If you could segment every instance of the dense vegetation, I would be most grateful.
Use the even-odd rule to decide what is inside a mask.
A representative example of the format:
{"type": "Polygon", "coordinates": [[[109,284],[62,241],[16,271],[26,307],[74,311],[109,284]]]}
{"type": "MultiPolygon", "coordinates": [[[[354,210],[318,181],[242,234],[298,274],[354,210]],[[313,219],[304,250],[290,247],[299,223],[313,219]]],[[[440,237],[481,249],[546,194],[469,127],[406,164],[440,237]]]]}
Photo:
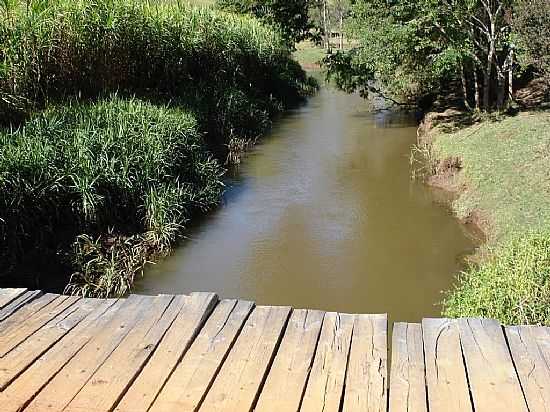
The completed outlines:
{"type": "Polygon", "coordinates": [[[523,73],[544,64],[544,59],[538,57],[547,55],[549,37],[544,33],[550,25],[547,1],[541,0],[539,10],[533,10],[532,2],[519,0],[436,1],[432,0],[410,1],[358,0],[353,5],[348,25],[349,33],[359,41],[358,46],[347,52],[340,52],[327,59],[328,72],[340,86],[348,90],[358,89],[364,93],[375,92],[383,94],[400,103],[418,104],[422,99],[439,94],[455,94],[460,97],[465,108],[489,111],[495,108],[505,109],[510,105],[515,85],[523,73]],[[533,42],[530,38],[536,37],[537,42],[533,42]],[[530,61],[525,57],[530,54],[530,61]]]}
{"type": "Polygon", "coordinates": [[[0,133],[0,266],[2,276],[21,279],[28,274],[49,276],[53,271],[74,273],[69,291],[90,295],[123,295],[149,258],[164,253],[182,236],[186,223],[195,213],[209,210],[219,202],[222,187],[220,162],[231,149],[243,147],[246,141],[257,137],[269,124],[271,116],[303,98],[315,86],[291,57],[289,45],[279,31],[252,18],[204,8],[197,9],[174,2],[101,0],[93,1],[44,0],[2,2],[0,26],[0,119],[4,126],[0,133]]]}
{"type": "Polygon", "coordinates": [[[456,288],[449,293],[444,303],[445,307],[444,315],[452,317],[482,317],[500,320],[503,324],[537,324],[550,325],[550,236],[548,232],[523,235],[515,237],[491,252],[488,258],[480,264],[471,267],[469,271],[463,274],[456,288]]]}

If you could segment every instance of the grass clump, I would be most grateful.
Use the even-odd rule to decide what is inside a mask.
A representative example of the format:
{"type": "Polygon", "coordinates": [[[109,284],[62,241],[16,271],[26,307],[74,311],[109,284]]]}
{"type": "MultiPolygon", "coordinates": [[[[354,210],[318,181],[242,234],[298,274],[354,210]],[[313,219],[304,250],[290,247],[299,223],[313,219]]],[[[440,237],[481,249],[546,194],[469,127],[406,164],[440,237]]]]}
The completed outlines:
{"type": "Polygon", "coordinates": [[[550,235],[546,233],[535,233],[515,237],[491,252],[487,260],[476,266],[471,267],[469,271],[461,275],[459,284],[447,296],[444,302],[444,315],[451,317],[483,317],[497,319],[504,324],[531,324],[550,325],[550,235]]]}
{"type": "Polygon", "coordinates": [[[222,168],[205,150],[193,116],[181,110],[153,105],[136,99],[127,100],[115,97],[103,101],[51,108],[34,116],[21,128],[0,133],[0,257],[1,272],[6,274],[19,268],[30,250],[37,249],[43,252],[34,269],[39,270],[44,260],[56,259],[59,250],[69,250],[76,239],[75,254],[68,253],[66,262],[75,273],[70,291],[97,296],[125,293],[147,259],[156,254],[165,253],[181,234],[186,222],[197,212],[207,211],[218,204],[222,188],[222,168]]]}

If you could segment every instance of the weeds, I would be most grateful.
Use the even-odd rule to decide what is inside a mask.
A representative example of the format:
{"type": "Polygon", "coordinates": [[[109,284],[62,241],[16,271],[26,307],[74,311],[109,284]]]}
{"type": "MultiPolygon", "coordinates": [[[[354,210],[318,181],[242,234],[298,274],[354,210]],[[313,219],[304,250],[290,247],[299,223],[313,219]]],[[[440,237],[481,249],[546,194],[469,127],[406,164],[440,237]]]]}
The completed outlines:
{"type": "Polygon", "coordinates": [[[492,250],[489,259],[478,266],[473,266],[460,276],[459,283],[447,296],[444,302],[444,315],[451,317],[482,317],[498,319],[504,324],[533,324],[550,325],[550,235],[543,233],[535,233],[515,238],[499,248],[492,250]]]}

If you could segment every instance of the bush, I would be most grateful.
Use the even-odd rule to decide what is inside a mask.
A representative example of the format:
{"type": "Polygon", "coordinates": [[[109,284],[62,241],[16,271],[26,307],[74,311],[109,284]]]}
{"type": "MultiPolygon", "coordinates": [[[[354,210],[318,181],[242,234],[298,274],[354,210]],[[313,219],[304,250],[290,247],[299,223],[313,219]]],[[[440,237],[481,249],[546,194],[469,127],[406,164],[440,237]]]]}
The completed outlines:
{"type": "MultiPolygon", "coordinates": [[[[117,274],[130,280],[152,254],[165,252],[176,241],[189,218],[197,211],[206,211],[218,204],[222,189],[222,168],[206,151],[193,116],[180,110],[157,106],[134,99],[126,100],[115,97],[106,101],[53,108],[35,116],[19,129],[0,133],[0,273],[7,274],[18,266],[30,250],[68,250],[78,236],[85,233],[93,239],[102,238],[105,254],[127,254],[130,249],[140,248],[142,253],[132,253],[130,262],[119,262],[126,269],[117,274]]],[[[75,271],[86,275],[87,283],[96,284],[102,273],[96,269],[90,272],[90,261],[97,262],[99,248],[90,248],[96,241],[92,239],[73,261],[75,271]]]]}
{"type": "Polygon", "coordinates": [[[462,274],[456,287],[446,297],[444,304],[444,315],[451,317],[480,317],[497,319],[504,324],[535,324],[550,325],[550,234],[537,233],[515,238],[497,250],[493,250],[491,256],[478,266],[472,266],[467,272],[462,274]]]}

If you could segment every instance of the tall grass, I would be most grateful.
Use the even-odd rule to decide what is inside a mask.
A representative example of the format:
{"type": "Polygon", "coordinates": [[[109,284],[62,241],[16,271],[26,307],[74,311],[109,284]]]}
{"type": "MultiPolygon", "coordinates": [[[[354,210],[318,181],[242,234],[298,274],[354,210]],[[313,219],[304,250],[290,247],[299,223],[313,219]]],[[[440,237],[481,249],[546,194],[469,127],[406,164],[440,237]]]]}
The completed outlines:
{"type": "Polygon", "coordinates": [[[205,150],[193,116],[179,110],[156,106],[135,99],[127,100],[115,98],[95,103],[52,108],[35,116],[19,129],[0,134],[0,245],[0,262],[3,274],[17,268],[26,251],[36,249],[47,251],[69,250],[72,242],[78,238],[71,263],[76,273],[71,291],[82,291],[87,295],[120,294],[126,292],[148,257],[166,252],[182,233],[182,229],[195,212],[208,210],[217,205],[222,189],[222,168],[205,150]]]}
{"type": "Polygon", "coordinates": [[[0,172],[0,275],[21,276],[28,272],[50,274],[46,264],[56,263],[55,270],[69,268],[74,273],[66,291],[89,296],[120,295],[126,293],[148,260],[168,252],[194,214],[214,208],[222,195],[222,169],[210,152],[222,159],[234,148],[245,147],[268,127],[273,116],[308,95],[316,86],[297,65],[279,31],[249,17],[237,16],[202,7],[194,8],[185,1],[131,0],[0,0],[0,126],[0,172]]]}
{"type": "Polygon", "coordinates": [[[115,91],[168,102],[193,109],[214,147],[228,143],[232,137],[254,138],[268,126],[270,117],[302,97],[313,86],[298,64],[291,59],[290,51],[279,33],[249,17],[232,15],[208,8],[194,8],[183,2],[164,2],[140,0],[3,0],[2,19],[0,25],[0,98],[0,112],[5,120],[17,121],[33,110],[53,101],[63,100],[68,96],[93,97],[115,91]]]}
{"type": "Polygon", "coordinates": [[[535,233],[522,236],[516,236],[492,252],[487,260],[477,266],[473,266],[466,272],[462,274],[456,287],[449,292],[444,302],[444,315],[452,317],[484,317],[497,319],[506,324],[540,324],[550,326],[550,235],[546,233],[535,233]]]}

